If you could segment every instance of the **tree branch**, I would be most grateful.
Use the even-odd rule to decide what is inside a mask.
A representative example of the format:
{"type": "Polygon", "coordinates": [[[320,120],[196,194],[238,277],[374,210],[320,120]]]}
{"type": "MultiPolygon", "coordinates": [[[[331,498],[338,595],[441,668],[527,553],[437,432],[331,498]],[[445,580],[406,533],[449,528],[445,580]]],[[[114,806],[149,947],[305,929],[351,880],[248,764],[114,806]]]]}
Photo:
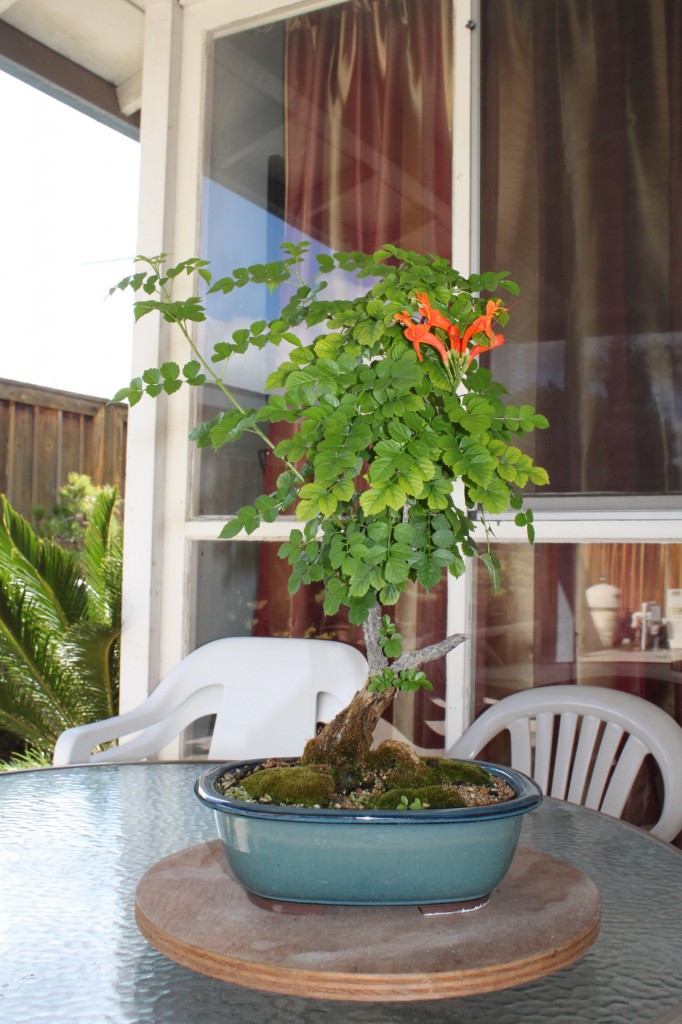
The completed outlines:
{"type": "Polygon", "coordinates": [[[414,669],[427,662],[435,660],[447,654],[469,638],[467,634],[453,634],[435,644],[415,651],[403,653],[390,667],[396,671],[407,669],[414,669]]]}

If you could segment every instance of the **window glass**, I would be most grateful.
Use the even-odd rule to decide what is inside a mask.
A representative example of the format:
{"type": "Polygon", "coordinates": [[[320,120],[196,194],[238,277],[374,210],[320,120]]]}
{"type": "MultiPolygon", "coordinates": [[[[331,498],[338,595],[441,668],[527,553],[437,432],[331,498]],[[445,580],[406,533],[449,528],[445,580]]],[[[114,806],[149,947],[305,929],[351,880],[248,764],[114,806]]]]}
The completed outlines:
{"type": "MultiPolygon", "coordinates": [[[[208,51],[204,166],[201,199],[201,253],[222,275],[236,268],[280,259],[282,242],[310,241],[312,270],[316,252],[353,250],[373,251],[386,243],[449,256],[451,252],[452,54],[451,0],[351,0],[345,3],[211,40],[208,51]]],[[[286,565],[276,558],[277,544],[239,538],[233,541],[193,545],[193,598],[194,646],[221,635],[334,635],[362,646],[361,634],[344,620],[323,621],[319,593],[288,595],[286,565]]],[[[205,448],[194,454],[192,508],[194,516],[228,516],[275,481],[280,468],[264,442],[247,436],[217,452],[205,448]]],[[[288,294],[251,286],[206,296],[207,319],[197,340],[208,357],[216,344],[253,321],[275,319],[288,294]]],[[[427,596],[416,589],[400,603],[398,625],[409,649],[444,636],[446,582],[427,596]]],[[[288,354],[270,346],[225,366],[224,380],[241,406],[256,409],[266,400],[265,379],[288,354]]],[[[408,696],[401,703],[401,728],[420,745],[443,747],[444,664],[432,663],[428,670],[439,702],[420,715],[415,711],[426,698],[408,696]]],[[[198,388],[196,422],[210,419],[226,407],[217,387],[198,388]]],[[[286,424],[268,427],[268,440],[276,445],[286,424]]]]}
{"type": "MultiPolygon", "coordinates": [[[[223,274],[240,267],[282,259],[281,243],[308,240],[312,246],[309,267],[315,267],[314,254],[331,250],[374,250],[386,242],[449,256],[451,250],[452,34],[450,0],[423,0],[418,5],[399,0],[355,0],[338,6],[214,39],[209,49],[205,168],[202,181],[201,252],[223,274]]],[[[286,287],[272,293],[253,284],[227,294],[206,295],[207,318],[198,340],[205,353],[253,320],[274,318],[288,297],[286,287]]],[[[220,470],[215,469],[215,454],[202,449],[195,457],[193,514],[220,515],[233,512],[240,502],[236,494],[226,496],[236,461],[236,479],[249,467],[255,479],[263,475],[257,444],[247,451],[228,448],[220,454],[220,470]]],[[[265,379],[287,355],[269,345],[227,364],[224,378],[231,387],[250,393],[249,408],[263,401],[265,379]]],[[[216,398],[207,387],[199,396],[195,418],[201,422],[214,414],[216,398]]]]}
{"type": "MultiPolygon", "coordinates": [[[[279,542],[196,542],[191,545],[191,580],[196,623],[192,646],[197,647],[223,636],[285,636],[330,639],[362,646],[360,630],[348,624],[345,615],[328,616],[323,613],[321,588],[312,586],[294,596],[287,593],[290,565],[277,557],[279,542]]],[[[403,735],[411,737],[417,745],[426,748],[443,748],[443,713],[445,690],[445,672],[442,660],[427,666],[434,691],[400,695],[386,717],[403,735]]],[[[438,641],[445,635],[446,579],[444,575],[441,583],[427,594],[417,587],[411,587],[401,597],[394,611],[407,649],[438,641]]],[[[205,733],[195,731],[194,738],[205,733]]]]}
{"type": "Polygon", "coordinates": [[[495,595],[488,574],[478,569],[475,574],[475,667],[477,712],[508,693],[533,686],[560,683],[599,684],[638,693],[665,708],[681,720],[679,700],[682,664],[682,545],[585,543],[577,544],[494,545],[494,550],[501,563],[501,590],[495,595]]]}
{"type": "Polygon", "coordinates": [[[651,494],[682,492],[682,193],[678,184],[682,145],[682,94],[677,73],[682,57],[682,10],[677,0],[623,0],[619,4],[570,0],[485,0],[482,9],[482,267],[509,270],[521,286],[521,300],[513,309],[507,336],[515,342],[492,353],[492,368],[513,394],[549,415],[552,429],[532,435],[533,455],[549,470],[552,493],[651,494]]]}
{"type": "MultiPolygon", "coordinates": [[[[486,571],[474,571],[474,666],[476,714],[513,692],[537,686],[563,683],[602,686],[634,694],[654,703],[682,723],[682,544],[577,544],[495,545],[495,552],[501,563],[501,590],[495,595],[486,571]]],[[[653,823],[658,817],[660,792],[657,772],[646,762],[625,815],[636,824],[653,823]]],[[[490,759],[509,763],[508,736],[506,732],[484,752],[490,759]]]]}

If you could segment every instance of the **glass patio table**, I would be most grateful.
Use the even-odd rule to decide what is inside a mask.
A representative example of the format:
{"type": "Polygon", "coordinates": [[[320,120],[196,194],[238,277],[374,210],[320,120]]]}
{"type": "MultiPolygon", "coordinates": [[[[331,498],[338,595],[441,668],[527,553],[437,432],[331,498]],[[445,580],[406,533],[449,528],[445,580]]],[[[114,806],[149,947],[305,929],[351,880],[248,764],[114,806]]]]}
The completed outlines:
{"type": "Polygon", "coordinates": [[[682,852],[629,825],[581,808],[548,799],[525,819],[520,843],[573,864],[599,887],[602,904],[601,931],[594,945],[574,964],[526,985],[482,995],[420,1002],[363,1003],[302,998],[262,992],[219,981],[187,969],[161,955],[144,940],[135,923],[135,891],[140,878],[163,857],[216,838],[213,816],[195,798],[192,786],[204,763],[146,763],[63,768],[0,774],[0,1020],[5,1024],[294,1024],[411,1024],[418,1019],[421,1024],[574,1024],[671,1024],[682,1020],[682,926],[679,919],[682,891],[682,852]]]}

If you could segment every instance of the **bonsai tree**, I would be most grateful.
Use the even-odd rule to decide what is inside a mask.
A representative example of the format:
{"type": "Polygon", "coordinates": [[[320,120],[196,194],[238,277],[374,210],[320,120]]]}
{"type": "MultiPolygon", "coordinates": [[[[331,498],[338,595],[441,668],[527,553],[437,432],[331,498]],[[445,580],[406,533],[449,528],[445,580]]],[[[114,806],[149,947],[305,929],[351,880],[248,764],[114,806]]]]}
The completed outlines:
{"type": "Polygon", "coordinates": [[[357,252],[318,255],[312,279],[303,278],[309,243],[284,245],[284,260],[235,270],[230,276],[215,278],[207,262],[196,257],[169,267],[165,256],[138,259],[143,269],[114,287],[137,291],[136,319],[156,310],[182,333],[192,353],[183,367],[172,361],[148,370],[115,395],[135,405],[145,393],[153,397],[210,381],[225,394],[230,408],[192,430],[191,438],[201,447],[219,448],[252,431],[284,464],[273,490],[238,510],[222,530],[223,539],[252,533],[262,521],[271,522],[295,503],[296,527],[278,553],[291,564],[290,593],[311,582],[324,585],[324,611],[332,615],[345,605],[350,622],[362,626],[369,667],[369,680],[342,712],[308,743],[303,761],[354,770],[368,761],[374,727],[398,692],[431,686],[420,666],[449,652],[466,638],[458,633],[420,650],[405,652],[389,613],[411,580],[428,590],[440,581],[443,569],[457,577],[464,573],[467,559],[478,558],[496,579],[499,567],[488,543],[481,549],[473,539],[472,510],[496,515],[514,509],[516,522],[533,541],[532,511],[524,509],[520,493],[526,484],[546,485],[548,474],[515,444],[518,436],[548,424],[531,406],[506,404],[504,390],[484,364],[487,351],[503,344],[508,311],[498,292],[518,293],[507,273],[486,273],[464,278],[445,259],[386,246],[371,255],[357,252]],[[192,336],[192,324],[207,318],[201,295],[176,299],[172,287],[180,275],[196,275],[208,293],[228,293],[253,282],[272,289],[286,283],[294,290],[275,321],[258,320],[217,345],[206,359],[192,336]],[[222,377],[226,365],[251,347],[286,345],[286,358],[264,383],[269,397],[261,409],[243,408],[222,377]],[[356,297],[326,298],[325,287],[340,281],[339,295],[348,294],[348,276],[366,285],[356,297]],[[268,423],[291,423],[290,436],[275,445],[268,435],[268,423]]]}

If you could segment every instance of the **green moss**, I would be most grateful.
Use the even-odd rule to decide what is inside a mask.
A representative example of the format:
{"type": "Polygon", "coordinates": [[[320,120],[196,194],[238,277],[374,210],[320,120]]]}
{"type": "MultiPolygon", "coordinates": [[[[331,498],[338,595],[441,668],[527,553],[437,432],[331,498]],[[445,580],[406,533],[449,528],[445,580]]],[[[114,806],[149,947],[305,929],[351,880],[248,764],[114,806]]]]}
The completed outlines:
{"type": "Polygon", "coordinates": [[[447,786],[425,786],[407,790],[399,788],[393,788],[381,794],[367,806],[379,809],[396,810],[404,796],[410,805],[415,799],[419,799],[424,807],[435,808],[449,808],[466,806],[465,802],[454,789],[447,786]]]}
{"type": "Polygon", "coordinates": [[[412,748],[402,742],[391,740],[385,740],[376,749],[370,750],[366,760],[367,766],[377,771],[400,770],[421,770],[424,766],[423,762],[418,757],[412,748]]]}
{"type": "Polygon", "coordinates": [[[455,785],[474,785],[491,786],[496,782],[494,776],[486,770],[477,765],[446,759],[439,759],[436,763],[435,769],[440,782],[455,785]]]}
{"type": "Polygon", "coordinates": [[[384,773],[386,784],[390,789],[397,788],[407,789],[439,784],[443,782],[436,772],[429,769],[424,765],[412,765],[388,770],[384,773]]]}
{"type": "Polygon", "coordinates": [[[385,768],[385,779],[389,788],[401,788],[406,789],[427,786],[450,785],[479,785],[490,787],[496,781],[490,773],[476,765],[443,759],[429,759],[417,764],[412,762],[385,768]]]}
{"type": "Polygon", "coordinates": [[[268,798],[273,803],[289,805],[310,806],[327,806],[335,794],[335,783],[330,773],[311,766],[267,768],[257,772],[242,781],[241,785],[251,798],[257,800],[268,798]]]}

